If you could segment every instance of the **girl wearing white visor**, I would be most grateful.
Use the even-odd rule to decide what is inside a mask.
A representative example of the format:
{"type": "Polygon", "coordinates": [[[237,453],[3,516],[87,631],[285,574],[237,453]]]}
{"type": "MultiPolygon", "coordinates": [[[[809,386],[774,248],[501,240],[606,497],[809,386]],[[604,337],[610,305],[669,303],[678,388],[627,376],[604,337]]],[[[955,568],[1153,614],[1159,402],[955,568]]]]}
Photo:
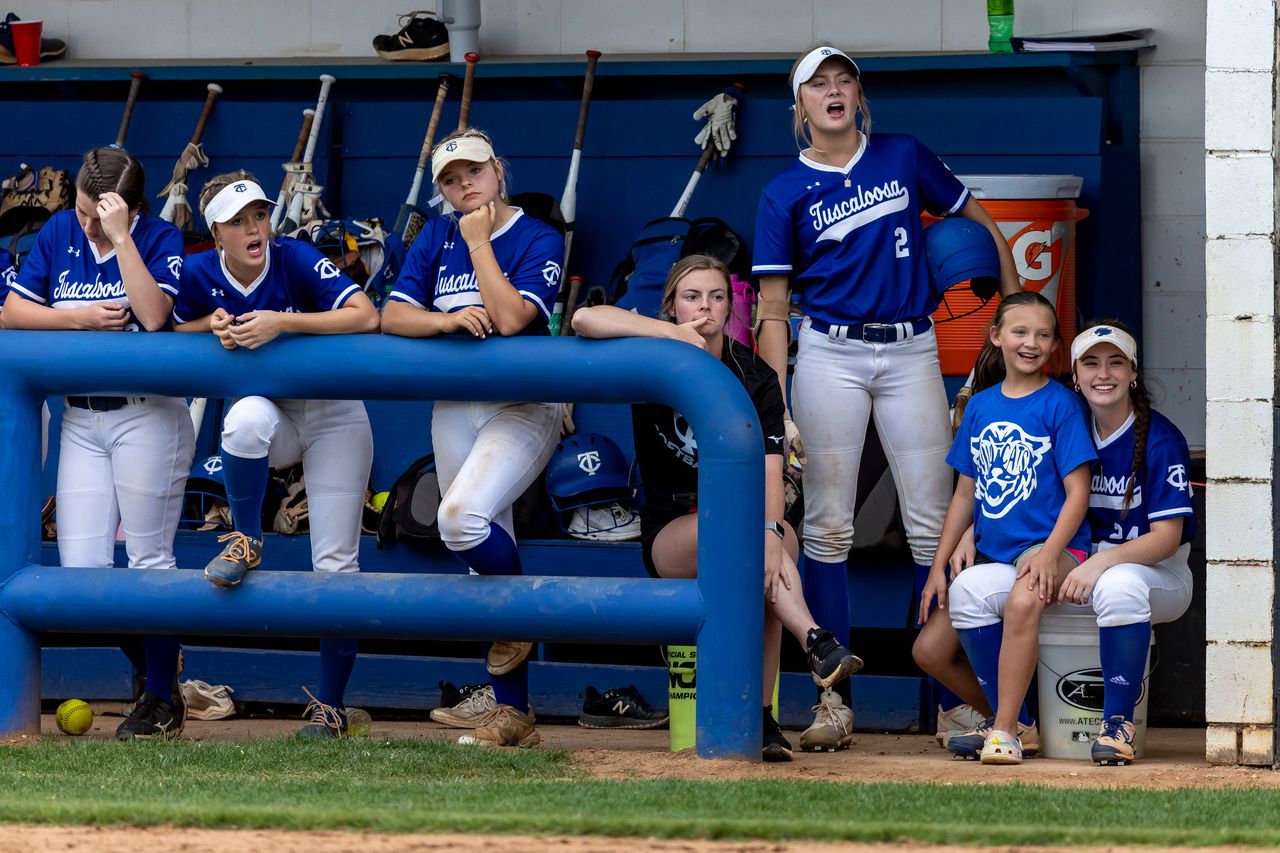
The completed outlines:
{"type": "MultiPolygon", "coordinates": [[[[254,176],[242,171],[214,177],[201,191],[200,205],[217,248],[188,257],[172,316],[179,331],[212,332],[227,350],[264,347],[282,333],[337,334],[377,332],[379,314],[361,288],[310,244],[290,237],[271,237],[268,200],[254,176]]],[[[300,400],[248,396],[236,400],[225,415],[221,437],[223,474],[235,530],[219,539],[227,545],[205,568],[205,575],[216,587],[233,588],[261,561],[263,549],[262,508],[270,468],[303,463],[308,502],[313,570],[321,572],[357,572],[360,523],[372,459],[372,433],[362,401],[300,400]]],[[[321,639],[319,688],[305,712],[310,723],[299,732],[301,736],[340,737],[348,732],[343,696],[355,660],[357,640],[321,639]]]]}
{"type": "MultiPolygon", "coordinates": [[[[415,241],[384,308],[383,332],[412,337],[466,335],[480,342],[492,336],[544,336],[560,283],[564,244],[561,234],[507,203],[506,170],[485,133],[474,129],[453,133],[434,148],[431,165],[432,179],[455,212],[431,221],[415,241]]],[[[522,569],[514,537],[512,505],[545,467],[557,443],[561,422],[559,404],[439,401],[434,406],[431,435],[442,498],[437,516],[442,540],[476,575],[519,575],[522,569]]],[[[475,732],[461,741],[486,746],[532,746],[540,741],[528,703],[527,665],[530,643],[499,641],[485,651],[496,706],[475,721],[475,732]]]]}

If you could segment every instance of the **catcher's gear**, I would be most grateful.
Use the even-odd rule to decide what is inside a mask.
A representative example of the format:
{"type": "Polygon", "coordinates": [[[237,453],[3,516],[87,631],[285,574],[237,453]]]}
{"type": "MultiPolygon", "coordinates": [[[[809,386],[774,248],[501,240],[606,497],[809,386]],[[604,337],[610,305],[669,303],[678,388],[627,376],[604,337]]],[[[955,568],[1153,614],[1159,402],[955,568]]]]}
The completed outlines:
{"type": "Polygon", "coordinates": [[[700,149],[706,147],[708,140],[712,142],[721,158],[726,155],[736,137],[734,110],[738,102],[730,93],[724,92],[713,97],[698,108],[692,115],[695,120],[707,118],[707,122],[695,137],[695,143],[700,149]]]}

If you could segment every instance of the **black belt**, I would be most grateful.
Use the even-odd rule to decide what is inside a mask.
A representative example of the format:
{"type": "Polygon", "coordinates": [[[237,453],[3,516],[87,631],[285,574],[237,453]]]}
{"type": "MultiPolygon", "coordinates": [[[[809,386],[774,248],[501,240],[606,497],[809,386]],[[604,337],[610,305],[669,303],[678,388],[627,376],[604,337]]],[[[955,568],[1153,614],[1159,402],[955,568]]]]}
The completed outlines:
{"type": "Polygon", "coordinates": [[[97,396],[67,396],[66,401],[69,406],[93,412],[106,412],[118,410],[130,404],[143,401],[144,398],[97,396]]]}
{"type": "Polygon", "coordinates": [[[922,334],[930,329],[933,323],[931,318],[926,317],[919,319],[894,323],[835,324],[811,318],[809,320],[809,328],[821,334],[825,334],[833,340],[858,340],[871,343],[892,343],[922,334]]]}

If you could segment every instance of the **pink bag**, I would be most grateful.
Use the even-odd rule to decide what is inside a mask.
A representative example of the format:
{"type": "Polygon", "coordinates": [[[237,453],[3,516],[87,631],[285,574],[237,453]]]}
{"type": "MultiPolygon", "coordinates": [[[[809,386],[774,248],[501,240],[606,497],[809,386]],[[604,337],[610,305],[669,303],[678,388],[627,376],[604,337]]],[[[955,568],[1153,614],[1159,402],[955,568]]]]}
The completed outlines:
{"type": "Polygon", "coordinates": [[[752,337],[752,327],[754,319],[754,310],[757,300],[756,292],[750,283],[734,275],[731,277],[732,297],[732,312],[724,330],[727,335],[745,346],[755,349],[752,337]]]}

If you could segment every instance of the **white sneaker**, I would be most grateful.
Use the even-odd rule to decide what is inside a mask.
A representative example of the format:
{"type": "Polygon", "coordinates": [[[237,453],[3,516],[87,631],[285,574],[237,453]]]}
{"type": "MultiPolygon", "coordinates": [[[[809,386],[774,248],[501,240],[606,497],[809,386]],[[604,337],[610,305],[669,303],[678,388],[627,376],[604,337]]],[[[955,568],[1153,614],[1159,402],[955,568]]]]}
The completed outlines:
{"type": "Polygon", "coordinates": [[[452,708],[438,708],[430,711],[430,718],[434,721],[448,726],[473,730],[485,716],[496,708],[495,694],[491,685],[486,685],[472,693],[452,708]]]}
{"type": "Polygon", "coordinates": [[[800,736],[800,748],[804,751],[826,751],[833,752],[851,747],[854,713],[848,706],[844,705],[839,694],[830,688],[822,693],[819,703],[812,707],[815,714],[815,720],[800,736]]]}
{"type": "Polygon", "coordinates": [[[575,510],[565,530],[575,538],[593,541],[606,541],[611,542],[637,540],[641,534],[639,515],[634,510],[617,502],[613,502],[606,505],[600,505],[580,507],[575,510]]]}
{"type": "Polygon", "coordinates": [[[187,718],[202,720],[216,720],[228,718],[235,714],[235,706],[229,695],[235,691],[228,685],[211,685],[201,680],[190,679],[181,683],[180,688],[187,711],[187,718]]]}
{"type": "Polygon", "coordinates": [[[972,731],[982,724],[985,718],[968,704],[960,704],[948,710],[944,710],[941,705],[938,705],[936,724],[936,738],[940,747],[947,748],[950,737],[954,734],[972,731]]]}

